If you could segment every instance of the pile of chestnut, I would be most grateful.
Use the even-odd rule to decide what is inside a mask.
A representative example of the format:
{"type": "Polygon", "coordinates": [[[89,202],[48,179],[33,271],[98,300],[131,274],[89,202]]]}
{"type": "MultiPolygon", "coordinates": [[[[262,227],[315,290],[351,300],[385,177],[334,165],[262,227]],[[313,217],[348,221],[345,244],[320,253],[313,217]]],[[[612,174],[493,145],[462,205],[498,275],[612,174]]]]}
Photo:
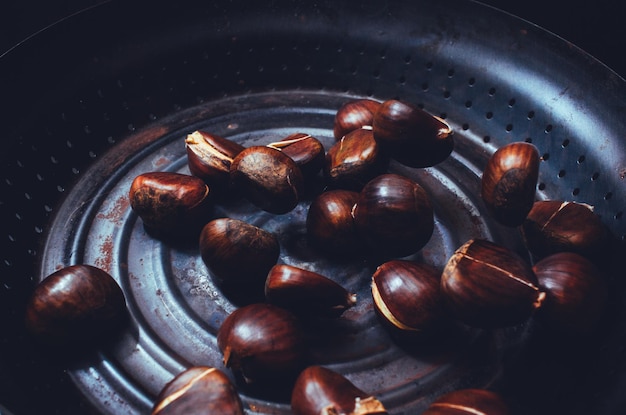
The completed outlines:
{"type": "MultiPolygon", "coordinates": [[[[484,239],[471,239],[458,248],[440,271],[430,264],[405,259],[426,246],[434,230],[434,211],[428,193],[415,180],[389,171],[390,159],[412,168],[432,167],[446,159],[454,149],[453,129],[444,121],[407,102],[362,99],[348,102],[337,111],[333,131],[336,141],[327,152],[318,138],[298,132],[276,142],[248,147],[204,131],[193,131],[185,140],[190,175],[166,172],[147,172],[134,178],[129,193],[130,205],[150,233],[158,237],[175,237],[184,232],[197,232],[201,257],[218,289],[237,307],[223,322],[216,337],[226,366],[246,383],[287,382],[291,389],[291,405],[294,415],[387,414],[381,402],[334,371],[308,362],[301,319],[314,317],[337,318],[357,302],[356,296],[327,276],[279,261],[280,245],[275,234],[241,220],[227,217],[211,218],[211,207],[221,195],[239,195],[261,210],[278,215],[292,211],[321,177],[324,187],[313,196],[306,215],[306,232],[312,245],[330,256],[366,255],[378,264],[372,276],[371,293],[376,315],[395,338],[423,338],[445,329],[452,322],[478,328],[499,328],[517,325],[535,316],[554,329],[581,335],[589,333],[604,312],[607,295],[606,279],[594,263],[608,244],[609,233],[590,206],[576,202],[534,200],[541,158],[532,143],[516,142],[503,146],[491,156],[483,173],[481,197],[491,217],[502,225],[519,229],[535,264],[503,246],[484,239]]],[[[83,330],[95,321],[113,321],[124,309],[123,295],[111,277],[93,267],[77,264],[47,277],[37,288],[27,311],[27,326],[40,337],[65,337],[83,330]],[[81,290],[81,299],[87,294],[110,306],[89,308],[75,300],[74,285],[81,290]]],[[[196,413],[243,414],[243,406],[235,385],[220,370],[210,367],[190,367],[165,386],[153,406],[153,414],[196,413]]],[[[468,389],[444,395],[432,403],[426,414],[451,414],[460,411],[489,414],[508,414],[505,402],[493,391],[468,389]]]]}

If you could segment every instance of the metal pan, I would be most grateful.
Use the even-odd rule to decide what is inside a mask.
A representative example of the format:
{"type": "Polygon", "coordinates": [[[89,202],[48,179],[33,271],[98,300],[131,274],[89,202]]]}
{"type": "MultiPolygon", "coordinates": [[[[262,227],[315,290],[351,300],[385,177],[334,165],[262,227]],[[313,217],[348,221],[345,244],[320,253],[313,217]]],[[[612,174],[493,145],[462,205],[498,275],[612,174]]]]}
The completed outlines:
{"type": "MultiPolygon", "coordinates": [[[[282,243],[281,261],[326,271],[357,292],[361,303],[339,320],[317,328],[320,340],[312,346],[317,362],[342,372],[360,387],[379,396],[393,414],[417,414],[441,393],[463,387],[485,387],[500,391],[518,414],[584,413],[613,414],[626,410],[625,387],[624,273],[617,264],[625,245],[626,167],[626,83],[592,57],[531,24],[471,1],[365,1],[354,4],[337,0],[308,3],[278,0],[241,6],[228,1],[188,2],[167,5],[106,3],[68,19],[20,45],[2,58],[0,86],[4,97],[1,211],[3,220],[2,323],[0,370],[0,400],[16,414],[59,413],[147,414],[157,393],[175,374],[194,363],[223,367],[215,341],[216,330],[233,307],[214,287],[194,245],[181,246],[150,238],[125,199],[131,180],[139,173],[156,170],[188,172],[182,138],[194,129],[206,129],[250,146],[303,130],[331,145],[333,114],[343,102],[358,97],[406,99],[447,120],[456,130],[457,144],[453,155],[441,165],[426,169],[391,168],[421,182],[435,200],[436,230],[432,240],[416,257],[440,267],[455,248],[471,237],[486,237],[525,254],[518,230],[501,227],[490,219],[478,195],[481,171],[489,155],[499,146],[514,141],[531,141],[542,153],[537,199],[575,200],[593,205],[616,239],[606,269],[612,285],[609,313],[595,337],[580,340],[557,338],[537,330],[533,322],[503,330],[472,330],[463,341],[429,353],[404,347],[393,342],[373,316],[369,294],[370,268],[360,263],[336,263],[308,249],[302,230],[307,200],[289,215],[265,215],[243,202],[218,207],[218,213],[241,218],[278,233],[282,243]],[[111,273],[125,291],[131,321],[119,339],[62,364],[22,333],[23,306],[34,285],[57,268],[74,263],[91,263],[111,273]]],[[[241,395],[251,413],[288,414],[289,403],[244,389],[241,395]]]]}

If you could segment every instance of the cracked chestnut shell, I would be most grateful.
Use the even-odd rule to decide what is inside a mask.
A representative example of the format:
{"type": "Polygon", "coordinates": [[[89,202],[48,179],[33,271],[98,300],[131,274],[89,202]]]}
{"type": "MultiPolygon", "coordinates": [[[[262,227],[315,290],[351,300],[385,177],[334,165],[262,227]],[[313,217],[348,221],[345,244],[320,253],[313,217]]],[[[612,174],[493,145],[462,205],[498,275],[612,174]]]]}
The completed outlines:
{"type": "Polygon", "coordinates": [[[251,146],[240,152],[234,159],[231,165],[230,176],[233,187],[253,204],[261,209],[274,214],[283,214],[293,210],[299,201],[300,197],[304,190],[304,179],[299,167],[293,159],[276,148],[264,146],[251,146]]]}
{"type": "Polygon", "coordinates": [[[191,133],[185,138],[185,147],[187,155],[188,165],[191,174],[200,178],[207,184],[221,189],[227,188],[230,182],[230,167],[235,156],[245,149],[243,146],[220,136],[203,131],[198,130],[191,133]]]}
{"type": "Polygon", "coordinates": [[[26,329],[39,341],[55,346],[63,346],[71,343],[86,344],[96,344],[118,329],[126,317],[126,304],[124,295],[120,287],[110,274],[100,268],[84,264],[78,264],[65,267],[51,274],[36,286],[27,303],[25,317],[26,329]]]}
{"type": "Polygon", "coordinates": [[[534,145],[524,142],[514,142],[501,147],[491,156],[483,172],[481,183],[481,196],[491,216],[497,221],[505,226],[514,227],[521,225],[530,211],[534,202],[539,170],[539,153],[534,145]]]}
{"type": "Polygon", "coordinates": [[[344,103],[338,110],[335,116],[333,130],[333,134],[336,140],[340,140],[344,136],[350,132],[366,126],[372,126],[375,113],[382,103],[369,99],[359,99],[344,103]]]}
{"type": "Polygon", "coordinates": [[[382,415],[387,413],[382,403],[375,397],[357,387],[343,375],[330,369],[320,366],[309,366],[300,373],[293,388],[291,399],[291,408],[294,415],[333,415],[337,414],[354,415],[382,415]]]}
{"type": "Polygon", "coordinates": [[[215,414],[226,415],[244,415],[243,405],[234,385],[226,375],[217,368],[204,366],[196,366],[187,369],[174,377],[160,392],[153,406],[151,415],[175,415],[179,414],[192,415],[211,415],[215,414]]]}
{"type": "Polygon", "coordinates": [[[419,168],[433,166],[445,160],[451,153],[454,147],[453,130],[443,119],[432,115],[418,107],[410,103],[398,100],[388,100],[383,102],[375,113],[372,126],[374,137],[389,154],[394,159],[407,166],[419,168]]]}
{"type": "Polygon", "coordinates": [[[538,311],[537,316],[551,328],[559,331],[583,335],[591,333],[597,326],[605,312],[608,295],[608,290],[605,276],[590,260],[578,254],[569,252],[560,252],[546,257],[535,264],[533,268],[540,286],[546,293],[546,298],[542,306],[538,311]]]}
{"type": "Polygon", "coordinates": [[[344,287],[332,280],[318,273],[291,265],[279,264],[272,267],[268,274],[265,287],[265,294],[268,302],[294,312],[299,315],[305,315],[315,317],[336,317],[356,304],[356,294],[348,292],[344,287]]]}
{"type": "Polygon", "coordinates": [[[301,133],[294,133],[279,141],[268,144],[268,147],[278,149],[288,156],[298,165],[305,180],[309,180],[317,175],[323,168],[325,160],[325,150],[323,144],[316,138],[309,134],[301,133]]]}
{"type": "Polygon", "coordinates": [[[471,326],[486,328],[512,326],[526,321],[541,304],[546,294],[540,289],[537,278],[530,265],[514,252],[493,242],[482,239],[472,239],[456,250],[444,267],[441,280],[441,287],[444,300],[452,313],[457,319],[471,326]]]}
{"type": "Polygon", "coordinates": [[[242,376],[246,383],[258,383],[268,381],[282,382],[294,379],[306,363],[307,350],[302,329],[296,315],[282,308],[267,303],[257,303],[244,306],[233,311],[224,321],[218,330],[217,339],[218,345],[223,355],[224,364],[236,373],[242,376]]]}
{"type": "Polygon", "coordinates": [[[367,183],[361,191],[353,212],[354,219],[357,230],[368,247],[371,254],[381,258],[388,257],[403,257],[414,253],[421,249],[430,239],[434,230],[434,212],[428,194],[418,183],[409,178],[396,174],[389,173],[378,176],[367,183]]]}
{"type": "Polygon", "coordinates": [[[264,300],[264,285],[268,273],[278,260],[280,252],[280,247],[277,237],[272,233],[241,220],[229,218],[219,218],[211,221],[204,226],[200,234],[199,245],[201,257],[210,272],[212,279],[225,296],[235,303],[240,304],[264,300]]]}
{"type": "Polygon", "coordinates": [[[505,401],[498,393],[484,389],[462,389],[445,394],[435,400],[422,415],[461,415],[465,414],[504,415],[510,415],[510,409],[505,401]]]}

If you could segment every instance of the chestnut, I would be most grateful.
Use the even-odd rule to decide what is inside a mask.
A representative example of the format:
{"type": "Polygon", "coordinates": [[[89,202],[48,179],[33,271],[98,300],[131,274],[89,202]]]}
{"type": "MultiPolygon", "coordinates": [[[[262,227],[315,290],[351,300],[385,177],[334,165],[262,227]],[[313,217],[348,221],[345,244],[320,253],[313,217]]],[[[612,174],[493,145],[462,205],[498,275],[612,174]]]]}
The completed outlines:
{"type": "Polygon", "coordinates": [[[354,219],[357,230],[373,255],[380,257],[403,257],[414,253],[421,249],[429,240],[434,230],[434,215],[432,206],[427,193],[418,183],[407,177],[392,173],[388,173],[379,176],[368,182],[361,191],[353,212],[354,219]]]}
{"type": "Polygon", "coordinates": [[[338,110],[334,118],[333,133],[336,140],[340,140],[344,136],[350,132],[366,126],[372,127],[374,115],[382,103],[369,99],[358,99],[344,103],[338,110]]]}
{"type": "Polygon", "coordinates": [[[185,146],[189,169],[191,174],[200,178],[209,185],[216,188],[221,189],[228,187],[230,180],[230,167],[234,157],[244,149],[242,145],[217,135],[198,130],[188,134],[185,140],[185,146]]]}
{"type": "Polygon", "coordinates": [[[243,405],[235,387],[225,373],[215,367],[195,366],[187,369],[176,376],[168,383],[161,390],[153,406],[151,415],[174,415],[178,414],[195,415],[210,415],[214,414],[231,415],[244,415],[243,405]]]}
{"type": "Polygon", "coordinates": [[[386,171],[389,165],[389,158],[381,152],[380,148],[372,133],[371,129],[362,128],[350,132],[343,137],[328,150],[324,167],[324,175],[328,184],[332,187],[359,190],[370,180],[386,171]]]}
{"type": "Polygon", "coordinates": [[[444,394],[434,401],[422,415],[459,415],[463,414],[488,415],[508,415],[511,413],[509,408],[502,396],[495,392],[485,389],[470,388],[458,390],[444,394]]]}
{"type": "Polygon", "coordinates": [[[511,250],[488,240],[480,239],[471,239],[456,250],[446,263],[442,274],[441,283],[442,295],[452,314],[459,320],[470,326],[485,328],[493,328],[510,326],[522,323],[530,317],[535,309],[539,308],[546,295],[540,288],[536,277],[530,265],[517,254],[511,250]]]}
{"type": "Polygon", "coordinates": [[[444,320],[443,300],[440,291],[440,284],[441,272],[429,264],[405,260],[390,260],[378,266],[372,277],[371,291],[375,310],[388,327],[401,333],[408,332],[427,332],[437,329],[444,320]]]}
{"type": "Polygon", "coordinates": [[[235,303],[239,304],[264,300],[264,285],[268,273],[278,260],[280,252],[280,247],[277,237],[272,233],[241,220],[230,218],[219,218],[206,223],[201,232],[199,242],[201,257],[210,272],[212,279],[225,296],[235,303]]]}
{"type": "Polygon", "coordinates": [[[263,210],[275,214],[284,214],[295,208],[304,189],[304,180],[301,171],[295,161],[278,149],[265,146],[251,146],[240,152],[234,159],[231,165],[230,176],[232,185],[253,204],[263,210]]]}
{"type": "Polygon", "coordinates": [[[306,223],[307,234],[312,246],[332,256],[352,255],[362,250],[360,238],[357,233],[352,214],[353,209],[359,196],[359,192],[343,189],[332,189],[319,194],[312,201],[307,212],[306,223]]]}
{"type": "Polygon", "coordinates": [[[513,227],[521,225],[532,207],[534,202],[539,170],[539,153],[534,145],[524,142],[514,142],[501,147],[490,157],[484,170],[481,181],[481,196],[491,216],[498,222],[506,226],[513,227]]]}
{"type": "Polygon", "coordinates": [[[554,200],[536,201],[522,225],[521,230],[527,249],[534,255],[539,258],[559,252],[574,252],[584,256],[598,263],[604,256],[608,250],[609,232],[602,222],[599,216],[594,213],[592,206],[582,203],[554,200]]]}
{"type": "Polygon", "coordinates": [[[410,103],[398,100],[387,100],[382,103],[374,115],[372,127],[374,137],[393,159],[407,166],[418,168],[434,166],[447,158],[452,152],[454,147],[453,130],[443,119],[432,115],[418,107],[410,103]]]}
{"type": "Polygon", "coordinates": [[[357,415],[382,415],[388,413],[381,402],[377,398],[355,386],[352,382],[339,373],[325,367],[316,365],[307,367],[299,375],[294,386],[291,397],[291,408],[294,415],[332,415],[336,414],[357,415]]]}
{"type": "Polygon", "coordinates": [[[537,317],[552,329],[557,331],[583,335],[590,333],[596,328],[605,310],[608,297],[608,291],[606,279],[600,270],[589,260],[579,254],[568,252],[562,252],[553,254],[542,259],[533,266],[539,284],[546,293],[546,298],[542,306],[537,313],[537,317]]]}
{"type": "Polygon", "coordinates": [[[325,150],[321,141],[309,134],[299,133],[294,133],[279,141],[268,144],[268,147],[279,149],[293,160],[298,165],[305,180],[309,180],[317,175],[323,168],[325,160],[325,150]]]}
{"type": "Polygon", "coordinates": [[[156,235],[177,235],[197,233],[210,213],[210,189],[199,177],[173,172],[148,172],[136,176],[132,182],[129,192],[129,199],[131,207],[136,214],[141,218],[146,229],[156,235]]]}
{"type": "Polygon", "coordinates": [[[306,364],[307,352],[303,331],[297,317],[292,313],[282,308],[267,303],[256,303],[241,307],[232,312],[224,321],[218,330],[217,339],[218,345],[223,355],[224,364],[236,373],[242,376],[246,383],[260,383],[268,381],[283,382],[289,380],[293,380],[306,364]]]}
{"type": "Polygon", "coordinates": [[[265,291],[266,299],[270,303],[289,310],[297,314],[315,317],[336,317],[340,315],[346,310],[356,304],[356,294],[348,292],[344,287],[332,280],[318,273],[291,265],[283,264],[277,264],[269,272],[266,280],[265,291]]]}
{"type": "Polygon", "coordinates": [[[120,328],[127,315],[125,298],[121,288],[112,276],[100,268],[85,264],[77,264],[61,268],[48,276],[36,286],[26,305],[25,320],[26,329],[40,342],[54,346],[66,346],[72,344],[96,344],[105,339],[120,328]]]}

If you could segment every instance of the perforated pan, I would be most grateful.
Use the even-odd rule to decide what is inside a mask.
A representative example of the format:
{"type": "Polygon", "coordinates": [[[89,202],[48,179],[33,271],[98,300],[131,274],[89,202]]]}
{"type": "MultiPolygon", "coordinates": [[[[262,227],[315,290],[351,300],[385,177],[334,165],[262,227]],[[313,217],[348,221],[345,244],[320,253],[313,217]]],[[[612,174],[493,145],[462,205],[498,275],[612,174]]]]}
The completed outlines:
{"type": "MultiPolygon", "coordinates": [[[[358,305],[339,319],[316,327],[317,340],[311,344],[316,363],[335,369],[382,400],[391,414],[418,414],[441,393],[464,387],[483,387],[501,392],[516,414],[617,414],[626,411],[626,329],[625,276],[621,263],[626,235],[626,82],[590,56],[533,25],[472,1],[341,1],[299,2],[283,0],[244,3],[217,0],[160,5],[124,2],[103,4],[64,21],[16,48],[0,60],[3,105],[0,198],[2,248],[0,402],[16,414],[148,413],[160,388],[184,368],[203,363],[224,369],[214,335],[233,307],[214,286],[194,244],[181,245],[151,238],[129,206],[126,194],[134,176],[154,170],[188,173],[183,137],[199,128],[249,145],[269,143],[295,132],[308,132],[330,147],[334,113],[343,102],[356,98],[408,100],[447,120],[455,129],[456,147],[450,158],[433,168],[411,169],[393,163],[390,170],[411,176],[425,187],[434,202],[436,223],[433,239],[414,257],[441,267],[456,248],[471,237],[487,237],[528,257],[518,230],[502,227],[490,219],[479,196],[480,177],[486,160],[496,148],[512,141],[532,141],[542,156],[536,199],[572,200],[591,204],[615,237],[609,262],[603,265],[612,287],[608,314],[592,339],[566,339],[537,330],[533,322],[502,330],[471,330],[463,340],[428,352],[397,345],[374,317],[369,290],[371,269],[366,262],[334,261],[307,246],[304,224],[309,199],[284,216],[262,213],[244,201],[216,206],[216,214],[240,218],[277,233],[281,242],[281,261],[324,272],[358,294],[358,305]],[[34,285],[59,267],[85,262],[107,270],[124,290],[131,319],[118,338],[61,365],[22,332],[23,306],[34,285]]],[[[240,387],[243,400],[250,413],[289,414],[288,401],[240,387]]]]}

